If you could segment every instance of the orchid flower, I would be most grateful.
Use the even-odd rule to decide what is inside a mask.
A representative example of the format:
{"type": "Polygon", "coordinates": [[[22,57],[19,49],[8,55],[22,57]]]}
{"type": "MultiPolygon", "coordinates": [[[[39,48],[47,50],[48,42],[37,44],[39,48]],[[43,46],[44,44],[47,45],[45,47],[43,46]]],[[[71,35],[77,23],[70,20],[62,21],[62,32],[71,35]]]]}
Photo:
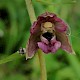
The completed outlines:
{"type": "Polygon", "coordinates": [[[50,53],[54,53],[60,48],[65,51],[69,53],[74,53],[74,50],[73,50],[69,40],[68,37],[67,33],[68,27],[68,26],[62,19],[58,18],[56,14],[48,12],[46,12],[44,13],[39,16],[38,15],[37,21],[35,21],[31,27],[30,32],[30,37],[28,43],[28,45],[26,49],[28,57],[31,57],[29,58],[33,57],[33,56],[39,48],[40,49],[45,53],[47,54],[50,53]]]}

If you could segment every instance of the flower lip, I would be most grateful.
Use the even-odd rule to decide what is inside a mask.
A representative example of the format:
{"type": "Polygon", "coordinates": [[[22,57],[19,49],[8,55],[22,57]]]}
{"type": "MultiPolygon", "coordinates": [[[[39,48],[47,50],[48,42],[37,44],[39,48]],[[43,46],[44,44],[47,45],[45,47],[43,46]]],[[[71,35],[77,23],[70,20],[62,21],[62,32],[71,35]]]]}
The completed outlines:
{"type": "Polygon", "coordinates": [[[41,35],[48,40],[50,43],[50,41],[54,35],[52,33],[48,32],[44,33],[41,35]]]}

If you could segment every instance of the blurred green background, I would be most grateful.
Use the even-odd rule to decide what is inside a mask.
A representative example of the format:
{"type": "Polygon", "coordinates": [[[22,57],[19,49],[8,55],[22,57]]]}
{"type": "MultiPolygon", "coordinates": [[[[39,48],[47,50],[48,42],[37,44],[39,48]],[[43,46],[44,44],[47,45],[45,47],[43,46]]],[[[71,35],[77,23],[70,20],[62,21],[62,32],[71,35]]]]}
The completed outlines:
{"type": "MultiPolygon", "coordinates": [[[[58,16],[64,20],[69,24],[70,28],[72,34],[70,35],[73,47],[76,53],[76,55],[70,55],[65,52],[61,50],[59,50],[55,53],[57,54],[52,54],[44,55],[46,60],[46,65],[48,77],[48,80],[80,80],[80,9],[80,0],[76,0],[76,2],[72,0],[43,0],[39,1],[35,0],[32,0],[36,15],[36,17],[42,13],[43,13],[46,11],[52,12],[57,14],[58,16]]],[[[26,7],[25,0],[0,0],[0,59],[10,55],[17,51],[21,47],[25,47],[30,34],[29,32],[31,25],[28,13],[26,7]]],[[[40,80],[40,69],[38,60],[35,56],[33,59],[29,60],[26,61],[24,56],[24,58],[22,58],[0,65],[0,80],[36,80],[40,80]]]]}

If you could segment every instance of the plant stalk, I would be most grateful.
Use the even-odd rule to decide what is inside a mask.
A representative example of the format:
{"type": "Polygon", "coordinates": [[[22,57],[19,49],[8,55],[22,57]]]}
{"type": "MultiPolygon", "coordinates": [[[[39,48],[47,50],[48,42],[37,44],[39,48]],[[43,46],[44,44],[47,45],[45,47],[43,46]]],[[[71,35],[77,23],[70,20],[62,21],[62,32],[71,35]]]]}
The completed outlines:
{"type": "Polygon", "coordinates": [[[45,60],[43,56],[43,52],[40,50],[38,50],[38,55],[40,64],[41,72],[41,80],[47,80],[46,67],[45,68],[46,64],[45,66],[45,60]]]}
{"type": "Polygon", "coordinates": [[[26,2],[26,4],[29,15],[31,23],[32,25],[35,20],[36,22],[36,18],[34,10],[32,3],[32,1],[30,0],[25,0],[26,2]]]}
{"type": "MultiPolygon", "coordinates": [[[[46,68],[45,64],[45,60],[43,54],[44,53],[40,50],[38,50],[38,56],[41,70],[41,80],[47,80],[46,68]]],[[[32,1],[31,0],[25,0],[27,8],[29,15],[31,23],[32,25],[35,20],[36,22],[36,18],[35,13],[32,3],[32,1]]]]}

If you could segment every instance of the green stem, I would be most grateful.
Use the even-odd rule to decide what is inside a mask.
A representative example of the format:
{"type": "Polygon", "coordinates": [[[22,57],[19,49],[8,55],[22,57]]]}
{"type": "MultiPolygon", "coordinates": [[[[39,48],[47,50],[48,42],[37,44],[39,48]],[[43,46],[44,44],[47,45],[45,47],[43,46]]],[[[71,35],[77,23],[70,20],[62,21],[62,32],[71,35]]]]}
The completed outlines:
{"type": "Polygon", "coordinates": [[[47,80],[47,77],[45,65],[45,58],[44,60],[43,54],[41,50],[38,50],[38,55],[40,64],[41,72],[41,76],[42,74],[41,79],[42,80],[47,80]]]}
{"type": "Polygon", "coordinates": [[[25,0],[26,2],[26,4],[29,15],[31,23],[32,25],[35,20],[36,22],[36,18],[34,10],[32,3],[32,1],[30,0],[25,0]]]}
{"type": "MultiPolygon", "coordinates": [[[[40,64],[41,72],[41,80],[47,80],[47,77],[45,64],[45,59],[44,59],[42,51],[38,50],[38,56],[40,64]]],[[[35,20],[36,22],[36,18],[34,10],[32,3],[32,1],[30,0],[25,0],[26,2],[27,9],[28,11],[31,23],[32,25],[35,20]]]]}

